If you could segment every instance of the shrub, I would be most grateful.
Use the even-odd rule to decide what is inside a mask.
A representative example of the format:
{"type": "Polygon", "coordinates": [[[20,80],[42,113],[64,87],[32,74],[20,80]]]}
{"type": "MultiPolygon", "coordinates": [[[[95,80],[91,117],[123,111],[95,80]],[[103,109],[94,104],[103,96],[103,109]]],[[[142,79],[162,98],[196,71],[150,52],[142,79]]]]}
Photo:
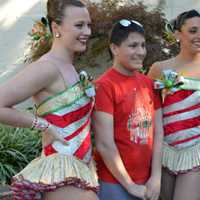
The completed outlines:
{"type": "Polygon", "coordinates": [[[29,129],[15,128],[7,126],[1,125],[0,126],[0,184],[6,184],[10,183],[10,178],[24,168],[27,164],[28,163],[40,154],[41,150],[41,140],[40,136],[36,131],[32,131],[29,129]]]}
{"type": "MultiPolygon", "coordinates": [[[[94,75],[98,74],[100,70],[95,71],[100,66],[104,69],[110,65],[111,65],[111,59],[108,52],[108,38],[109,32],[113,24],[122,19],[133,19],[138,21],[143,24],[146,32],[147,50],[148,54],[143,65],[148,68],[154,62],[158,60],[163,60],[168,58],[177,53],[177,46],[173,46],[171,48],[165,43],[163,39],[166,19],[164,14],[162,11],[162,6],[163,0],[160,1],[160,7],[150,10],[148,8],[142,1],[137,3],[132,0],[127,1],[121,0],[101,0],[101,3],[88,3],[88,6],[92,21],[92,36],[89,45],[88,51],[82,57],[82,54],[78,56],[77,55],[76,64],[78,70],[85,67],[89,69],[94,68],[95,70],[93,70],[94,75]]],[[[40,55],[47,51],[51,42],[51,38],[45,34],[43,39],[36,40],[34,39],[35,33],[30,32],[29,35],[31,36],[27,55],[25,52],[25,56],[22,60],[25,62],[30,62],[36,59],[40,55]],[[45,41],[49,44],[44,47],[39,48],[40,44],[43,46],[45,41]]],[[[34,26],[41,24],[42,23],[38,21],[34,26]]],[[[43,35],[43,31],[39,29],[39,33],[43,35]]]]}
{"type": "MultiPolygon", "coordinates": [[[[165,16],[161,9],[157,8],[150,10],[141,2],[137,3],[130,1],[127,3],[122,5],[123,1],[117,0],[102,0],[101,3],[93,3],[89,4],[89,9],[92,20],[92,37],[90,41],[89,48],[86,54],[83,58],[79,57],[77,62],[78,66],[82,66],[86,65],[90,67],[97,67],[102,66],[106,64],[108,68],[108,64],[110,59],[108,52],[108,37],[109,31],[114,23],[122,19],[133,19],[139,21],[144,26],[146,34],[147,48],[148,54],[144,63],[144,66],[150,66],[154,62],[158,60],[162,60],[171,57],[172,55],[170,51],[163,51],[168,49],[168,45],[164,42],[163,38],[165,30],[165,23],[166,21],[165,16]]],[[[174,54],[174,50],[172,53],[174,54]]]]}

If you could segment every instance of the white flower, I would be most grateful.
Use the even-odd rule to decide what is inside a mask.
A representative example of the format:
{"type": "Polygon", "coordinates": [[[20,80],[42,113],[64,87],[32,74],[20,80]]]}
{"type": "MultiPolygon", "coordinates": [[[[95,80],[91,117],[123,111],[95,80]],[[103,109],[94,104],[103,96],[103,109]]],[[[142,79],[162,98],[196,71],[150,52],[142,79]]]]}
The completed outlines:
{"type": "Polygon", "coordinates": [[[163,48],[162,50],[165,54],[169,54],[170,53],[170,49],[166,48],[163,48]]]}
{"type": "Polygon", "coordinates": [[[91,86],[88,86],[85,90],[86,95],[89,97],[94,97],[95,95],[95,89],[93,85],[89,85],[91,86]]]}

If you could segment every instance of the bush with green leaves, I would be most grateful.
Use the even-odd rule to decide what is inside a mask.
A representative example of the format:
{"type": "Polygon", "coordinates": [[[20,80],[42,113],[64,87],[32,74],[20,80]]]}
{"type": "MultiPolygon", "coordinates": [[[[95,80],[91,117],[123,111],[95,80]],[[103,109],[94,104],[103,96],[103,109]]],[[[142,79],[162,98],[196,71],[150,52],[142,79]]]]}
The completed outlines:
{"type": "Polygon", "coordinates": [[[78,57],[77,64],[80,68],[87,66],[95,69],[95,73],[97,68],[102,67],[109,67],[111,60],[108,51],[108,38],[109,32],[114,23],[115,23],[121,19],[133,19],[139,21],[144,26],[145,32],[145,36],[147,44],[147,51],[148,53],[143,66],[150,67],[155,61],[162,60],[166,59],[172,56],[177,52],[172,47],[173,51],[171,51],[165,42],[163,38],[165,33],[165,26],[166,20],[165,15],[162,10],[162,6],[150,10],[145,4],[145,1],[137,2],[137,3],[131,0],[127,1],[119,0],[103,0],[99,3],[95,2],[89,4],[89,9],[92,21],[92,36],[90,41],[88,50],[84,56],[78,57]]]}
{"type": "Polygon", "coordinates": [[[29,130],[31,129],[15,128],[3,125],[0,125],[0,185],[9,184],[12,176],[17,173],[21,170],[32,160],[39,155],[40,155],[41,149],[41,138],[39,133],[35,131],[29,130]]]}

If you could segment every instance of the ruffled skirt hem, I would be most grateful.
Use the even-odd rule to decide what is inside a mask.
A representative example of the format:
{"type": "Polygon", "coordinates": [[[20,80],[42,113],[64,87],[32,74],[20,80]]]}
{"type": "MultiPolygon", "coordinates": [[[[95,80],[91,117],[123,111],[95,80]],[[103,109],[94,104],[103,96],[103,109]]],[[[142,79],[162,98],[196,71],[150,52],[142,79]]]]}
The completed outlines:
{"type": "Polygon", "coordinates": [[[49,156],[42,156],[34,160],[25,168],[18,174],[13,177],[13,182],[11,186],[13,199],[14,200],[22,199],[27,200],[42,200],[42,193],[54,191],[59,188],[67,186],[74,186],[86,190],[91,190],[97,193],[98,189],[98,183],[96,174],[96,170],[93,160],[87,165],[82,161],[73,156],[68,156],[56,153],[49,156]]]}
{"type": "Polygon", "coordinates": [[[200,144],[197,144],[193,146],[182,149],[179,150],[171,146],[170,146],[166,143],[164,143],[163,148],[162,165],[174,174],[186,173],[188,171],[200,168],[200,144]]]}

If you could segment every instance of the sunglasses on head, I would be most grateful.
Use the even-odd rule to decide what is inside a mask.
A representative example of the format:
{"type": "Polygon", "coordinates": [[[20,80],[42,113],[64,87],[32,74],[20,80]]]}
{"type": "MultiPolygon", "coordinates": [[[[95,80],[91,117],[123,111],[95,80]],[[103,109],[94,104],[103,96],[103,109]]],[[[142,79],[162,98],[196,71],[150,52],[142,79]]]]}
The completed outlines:
{"type": "Polygon", "coordinates": [[[142,29],[143,27],[143,25],[139,23],[140,22],[133,20],[123,19],[119,21],[119,24],[123,26],[124,27],[128,27],[132,24],[134,24],[140,26],[142,29]]]}

